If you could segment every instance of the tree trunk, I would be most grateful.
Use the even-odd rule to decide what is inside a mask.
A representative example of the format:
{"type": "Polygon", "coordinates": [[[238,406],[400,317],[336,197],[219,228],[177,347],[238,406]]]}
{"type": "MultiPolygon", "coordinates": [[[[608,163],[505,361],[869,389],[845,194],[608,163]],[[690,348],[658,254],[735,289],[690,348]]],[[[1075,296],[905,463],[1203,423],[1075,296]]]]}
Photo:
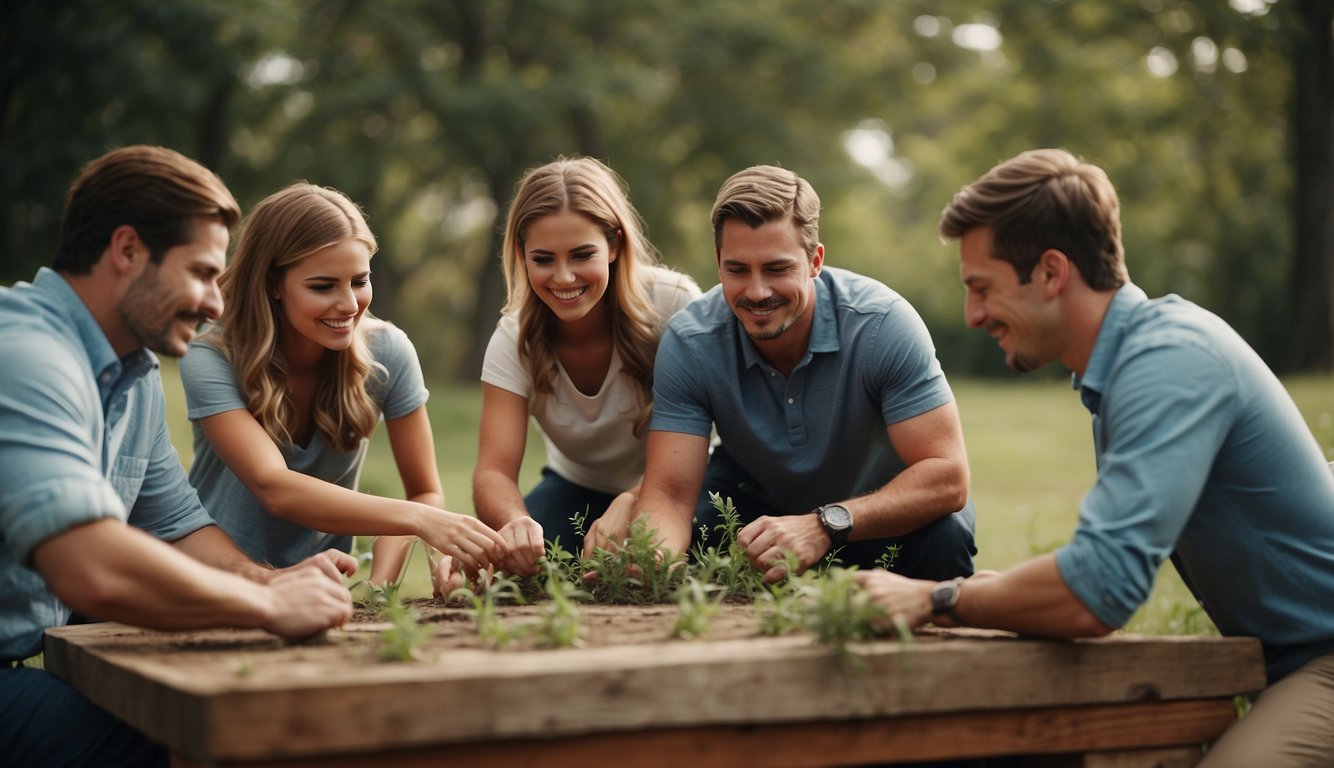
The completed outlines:
{"type": "Polygon", "coordinates": [[[1296,371],[1329,370],[1334,362],[1334,50],[1331,26],[1334,22],[1334,5],[1327,0],[1301,0],[1299,7],[1303,24],[1295,55],[1295,107],[1293,121],[1296,189],[1295,202],[1296,231],[1294,260],[1291,273],[1292,329],[1285,368],[1296,371]]]}

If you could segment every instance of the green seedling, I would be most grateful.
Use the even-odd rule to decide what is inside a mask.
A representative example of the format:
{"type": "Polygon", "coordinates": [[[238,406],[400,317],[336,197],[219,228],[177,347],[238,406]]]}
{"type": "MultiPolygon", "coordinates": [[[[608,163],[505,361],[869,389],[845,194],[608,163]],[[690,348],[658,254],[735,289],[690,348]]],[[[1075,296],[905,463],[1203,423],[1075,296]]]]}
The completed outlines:
{"type": "Polygon", "coordinates": [[[380,634],[380,643],[379,658],[384,661],[406,662],[419,657],[418,649],[434,634],[435,627],[430,625],[422,625],[420,614],[415,608],[403,604],[399,598],[395,589],[387,605],[379,611],[379,619],[389,622],[391,626],[380,634]]]}
{"type": "Polygon", "coordinates": [[[591,599],[591,595],[570,581],[561,559],[548,557],[543,560],[542,566],[544,571],[546,596],[550,598],[538,607],[538,620],[532,630],[542,644],[554,647],[566,647],[581,645],[582,625],[577,603],[591,599]]]}
{"type": "Polygon", "coordinates": [[[501,603],[522,604],[524,600],[518,582],[503,572],[490,572],[482,571],[475,589],[468,586],[458,587],[449,594],[449,601],[459,600],[467,604],[469,612],[475,622],[479,637],[485,642],[497,648],[503,647],[522,637],[529,631],[527,627],[510,627],[500,620],[497,608],[501,603]]]}
{"type": "Polygon", "coordinates": [[[684,578],[686,570],[683,556],[659,549],[655,530],[649,528],[643,517],[630,521],[628,537],[615,552],[599,547],[595,549],[592,557],[583,562],[583,569],[595,571],[596,576],[592,581],[593,593],[599,601],[615,603],[662,603],[668,601],[684,578]]]}
{"type": "Polygon", "coordinates": [[[818,642],[828,645],[834,650],[841,663],[856,665],[861,661],[849,647],[850,643],[872,639],[875,635],[875,623],[885,618],[883,611],[854,580],[855,568],[832,567],[808,583],[801,586],[800,590],[807,598],[804,628],[814,634],[818,642]]]}
{"type": "Polygon", "coordinates": [[[892,570],[894,564],[898,559],[902,550],[902,544],[896,543],[887,546],[885,551],[877,559],[875,563],[877,567],[886,570],[892,570]]]}
{"type": "Polygon", "coordinates": [[[752,598],[763,589],[763,574],[752,567],[745,551],[737,542],[737,534],[740,528],[740,517],[730,497],[724,499],[718,492],[709,492],[710,503],[720,514],[722,522],[714,526],[714,533],[720,534],[718,546],[707,546],[711,535],[706,526],[700,526],[701,536],[692,553],[693,564],[692,571],[701,581],[717,584],[722,588],[724,597],[752,598]]]}
{"type": "Polygon", "coordinates": [[[677,589],[676,595],[678,614],[672,630],[673,635],[687,639],[702,638],[707,632],[709,623],[718,613],[725,589],[720,585],[703,581],[689,574],[677,589]]]}
{"type": "Polygon", "coordinates": [[[780,636],[800,631],[805,627],[806,611],[803,601],[807,597],[802,588],[812,580],[810,575],[797,573],[799,565],[795,553],[785,552],[784,563],[787,575],[778,581],[764,586],[757,594],[755,604],[759,619],[759,631],[761,635],[780,636]]]}

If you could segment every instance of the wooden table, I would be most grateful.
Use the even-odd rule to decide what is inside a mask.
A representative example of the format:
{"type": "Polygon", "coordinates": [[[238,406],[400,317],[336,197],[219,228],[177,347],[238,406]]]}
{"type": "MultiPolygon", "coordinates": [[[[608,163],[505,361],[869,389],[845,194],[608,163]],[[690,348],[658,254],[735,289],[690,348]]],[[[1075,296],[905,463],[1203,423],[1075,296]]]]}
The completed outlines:
{"type": "Polygon", "coordinates": [[[336,632],[322,645],[286,646],[258,632],[227,631],[164,635],[109,623],[52,629],[46,634],[45,667],[107,709],[172,749],[178,765],[313,766],[451,765],[464,766],[822,766],[1001,755],[1046,755],[1045,765],[1191,765],[1200,756],[1199,744],[1213,740],[1235,719],[1234,694],[1259,690],[1264,682],[1259,644],[1255,640],[1117,635],[1097,640],[1066,642],[1027,640],[996,632],[946,631],[918,634],[909,647],[892,638],[856,646],[861,663],[844,666],[807,636],[706,641],[669,640],[635,645],[547,651],[453,649],[410,663],[380,663],[357,641],[358,626],[336,632]]]}

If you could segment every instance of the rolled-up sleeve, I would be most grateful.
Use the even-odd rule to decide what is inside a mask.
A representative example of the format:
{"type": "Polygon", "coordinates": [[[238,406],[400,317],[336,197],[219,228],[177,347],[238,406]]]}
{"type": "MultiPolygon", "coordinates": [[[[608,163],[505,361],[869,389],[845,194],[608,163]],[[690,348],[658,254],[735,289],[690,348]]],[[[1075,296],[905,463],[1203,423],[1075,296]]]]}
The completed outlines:
{"type": "Polygon", "coordinates": [[[1081,503],[1079,524],[1071,542],[1055,553],[1061,575],[1073,592],[1104,625],[1121,627],[1149,596],[1161,561],[1170,555],[1195,508],[1215,457],[1232,424],[1236,387],[1230,370],[1211,350],[1191,345],[1155,346],[1127,356],[1109,381],[1093,425],[1099,461],[1097,482],[1081,503]]]}
{"type": "Polygon", "coordinates": [[[85,523],[104,518],[126,519],[126,510],[116,490],[101,471],[101,404],[96,385],[83,373],[73,351],[40,337],[15,335],[6,341],[0,354],[9,363],[0,367],[0,532],[10,556],[18,563],[30,564],[32,552],[43,541],[85,523]],[[24,360],[42,360],[42,365],[23,365],[24,360]]]}

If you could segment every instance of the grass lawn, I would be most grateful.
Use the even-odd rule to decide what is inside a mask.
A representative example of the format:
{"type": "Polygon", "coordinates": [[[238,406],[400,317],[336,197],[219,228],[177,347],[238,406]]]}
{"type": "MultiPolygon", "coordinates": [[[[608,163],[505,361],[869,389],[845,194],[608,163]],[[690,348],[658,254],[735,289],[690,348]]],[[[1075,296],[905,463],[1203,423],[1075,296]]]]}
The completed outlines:
{"type": "MultiPolygon", "coordinates": [[[[953,380],[965,432],[978,515],[978,568],[1004,569],[1065,543],[1075,526],[1080,498],[1093,482],[1095,473],[1089,417],[1066,380],[1025,379],[997,381],[953,380]]],[[[476,451],[481,389],[435,384],[429,404],[447,507],[454,511],[472,513],[470,478],[476,451]]],[[[1215,631],[1170,564],[1165,562],[1152,597],[1127,626],[1129,630],[1150,633],[1194,633],[1215,631]]],[[[1334,460],[1334,377],[1300,377],[1284,381],[1329,459],[1334,460]]],[[[375,435],[362,476],[362,490],[377,495],[401,496],[402,490],[383,431],[375,435]]],[[[187,467],[193,455],[175,361],[164,359],[162,373],[168,400],[173,439],[187,467]]],[[[531,431],[520,483],[525,490],[535,484],[544,454],[539,435],[531,431]]],[[[423,558],[416,556],[405,586],[407,596],[430,594],[423,558]]]]}

